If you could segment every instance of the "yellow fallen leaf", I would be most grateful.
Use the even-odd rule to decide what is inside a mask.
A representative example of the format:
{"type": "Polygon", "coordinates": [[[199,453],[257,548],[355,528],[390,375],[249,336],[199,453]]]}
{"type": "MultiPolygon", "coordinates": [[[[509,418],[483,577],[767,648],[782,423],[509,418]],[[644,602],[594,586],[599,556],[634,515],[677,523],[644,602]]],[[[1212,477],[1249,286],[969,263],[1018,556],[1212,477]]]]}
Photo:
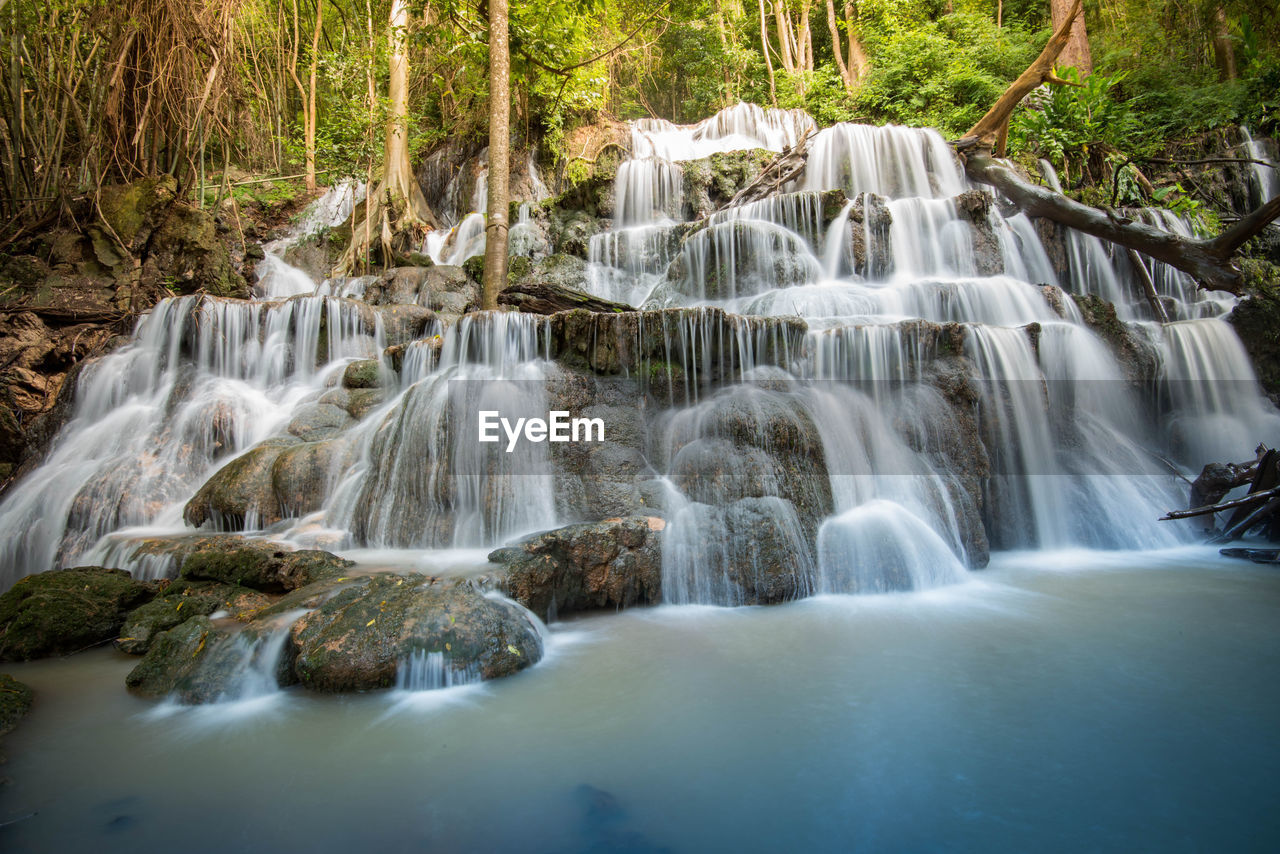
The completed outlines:
{"type": "Polygon", "coordinates": [[[368,627],[373,626],[376,622],[376,618],[372,619],[366,623],[366,627],[368,627]]]}
{"type": "Polygon", "coordinates": [[[520,652],[514,645],[508,644],[508,651],[517,656],[521,656],[520,652]]]}

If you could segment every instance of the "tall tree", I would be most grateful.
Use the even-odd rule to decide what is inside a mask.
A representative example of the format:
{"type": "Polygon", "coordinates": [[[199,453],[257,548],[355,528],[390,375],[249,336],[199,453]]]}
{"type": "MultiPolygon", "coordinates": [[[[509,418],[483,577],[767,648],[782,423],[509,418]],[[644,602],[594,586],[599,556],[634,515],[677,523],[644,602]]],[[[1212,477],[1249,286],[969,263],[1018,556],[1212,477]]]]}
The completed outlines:
{"type": "Polygon", "coordinates": [[[317,79],[320,37],[323,31],[323,14],[324,0],[316,0],[313,32],[311,42],[308,82],[305,88],[298,74],[297,63],[300,50],[300,14],[297,0],[293,0],[292,6],[293,20],[293,43],[290,58],[290,72],[304,105],[303,114],[305,178],[307,192],[313,192],[317,189],[316,172],[317,79]]]}
{"type": "Polygon", "coordinates": [[[767,28],[767,15],[765,5],[765,0],[759,0],[759,5],[761,40],[761,44],[768,75],[771,101],[773,106],[777,108],[777,98],[774,66],[771,59],[767,28]]]}
{"type": "Polygon", "coordinates": [[[1213,46],[1215,63],[1219,72],[1220,80],[1235,80],[1238,76],[1238,67],[1232,37],[1230,32],[1226,9],[1220,5],[1214,10],[1213,21],[1213,46]]]}
{"type": "Polygon", "coordinates": [[[364,205],[353,214],[351,242],[338,261],[334,273],[348,275],[367,263],[374,239],[379,240],[383,262],[390,265],[395,255],[394,243],[400,236],[435,228],[436,222],[413,172],[408,145],[409,54],[407,37],[410,20],[408,0],[393,0],[388,29],[389,113],[386,121],[382,178],[376,189],[369,192],[364,205]]]}
{"type": "Polygon", "coordinates": [[[507,274],[510,149],[510,60],[508,42],[508,0],[489,0],[489,165],[485,259],[481,306],[486,309],[497,309],[497,295],[505,287],[507,274]]]}
{"type": "MultiPolygon", "coordinates": [[[[1059,66],[1074,67],[1082,76],[1086,76],[1092,72],[1092,58],[1086,28],[1085,17],[1082,13],[1076,17],[1071,29],[1069,40],[1057,60],[1059,66]]],[[[1073,5],[1072,0],[1050,0],[1052,24],[1055,30],[1067,19],[1073,5]]]]}

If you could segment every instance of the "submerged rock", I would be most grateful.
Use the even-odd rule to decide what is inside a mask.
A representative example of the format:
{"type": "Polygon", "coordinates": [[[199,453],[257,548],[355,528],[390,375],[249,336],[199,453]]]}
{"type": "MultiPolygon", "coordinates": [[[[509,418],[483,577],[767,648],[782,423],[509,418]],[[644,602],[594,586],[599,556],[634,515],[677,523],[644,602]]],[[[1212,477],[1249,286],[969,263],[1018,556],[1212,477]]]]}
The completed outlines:
{"type": "Polygon", "coordinates": [[[656,604],[661,601],[662,563],[661,535],[666,523],[658,517],[633,516],[592,523],[576,524],[532,536],[513,546],[496,550],[489,555],[489,560],[506,566],[500,584],[503,590],[534,612],[552,618],[558,614],[604,608],[620,609],[637,605],[656,604]]]}
{"type": "Polygon", "coordinates": [[[295,674],[306,688],[327,692],[359,691],[391,687],[396,681],[397,672],[414,654],[441,653],[447,668],[488,680],[511,675],[541,659],[542,641],[532,618],[516,604],[485,596],[469,582],[442,583],[418,574],[391,574],[359,578],[294,623],[291,633],[295,674]]]}
{"type": "Polygon", "coordinates": [[[30,687],[7,674],[0,674],[0,735],[4,735],[12,731],[26,714],[30,711],[33,702],[34,694],[30,687]]]}
{"type": "Polygon", "coordinates": [[[20,661],[77,652],[116,637],[129,612],[156,594],[156,585],[138,581],[122,570],[97,567],[80,567],[66,570],[54,570],[22,578],[0,598],[0,661],[20,661]]]}

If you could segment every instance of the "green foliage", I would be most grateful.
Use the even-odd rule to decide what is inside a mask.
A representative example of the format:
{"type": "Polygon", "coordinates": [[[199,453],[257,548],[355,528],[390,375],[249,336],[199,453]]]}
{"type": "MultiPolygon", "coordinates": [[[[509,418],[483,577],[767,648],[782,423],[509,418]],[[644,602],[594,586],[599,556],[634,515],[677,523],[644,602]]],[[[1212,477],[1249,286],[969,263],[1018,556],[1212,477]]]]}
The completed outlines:
{"type": "Polygon", "coordinates": [[[858,112],[875,120],[910,125],[935,127],[955,137],[974,124],[1039,51],[1042,40],[1037,33],[1012,26],[997,29],[993,19],[969,12],[959,12],[936,19],[899,24],[867,38],[867,48],[874,61],[871,77],[855,98],[858,112]]]}
{"type": "Polygon", "coordinates": [[[1139,124],[1128,103],[1112,96],[1113,89],[1125,78],[1123,74],[1109,76],[1097,71],[1082,81],[1075,68],[1065,68],[1058,71],[1062,78],[1079,86],[1054,85],[1032,105],[1017,112],[1010,123],[1010,146],[1015,151],[1025,151],[1047,160],[1059,169],[1087,159],[1094,147],[1105,146],[1109,149],[1128,150],[1138,137],[1139,124]]]}

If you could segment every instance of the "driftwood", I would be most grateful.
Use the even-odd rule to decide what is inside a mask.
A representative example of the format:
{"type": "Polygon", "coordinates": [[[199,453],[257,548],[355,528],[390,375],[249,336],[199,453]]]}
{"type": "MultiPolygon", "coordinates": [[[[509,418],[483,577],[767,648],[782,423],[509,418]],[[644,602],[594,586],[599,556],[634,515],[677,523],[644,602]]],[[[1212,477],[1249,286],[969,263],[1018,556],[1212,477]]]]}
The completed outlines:
{"type": "Polygon", "coordinates": [[[1011,168],[996,161],[993,153],[1005,131],[1012,113],[1025,96],[1044,83],[1068,84],[1054,73],[1054,63],[1069,39],[1071,25],[1082,6],[1078,0],[1034,62],[1016,79],[991,108],[955,145],[964,158],[966,172],[971,180],[994,187],[1026,213],[1048,219],[1161,261],[1191,275],[1204,288],[1240,293],[1241,271],[1232,263],[1232,257],[1242,245],[1280,216],[1280,196],[1266,203],[1212,240],[1187,239],[1075,201],[1059,193],[1024,181],[1011,168]]]}
{"type": "Polygon", "coordinates": [[[1264,564],[1280,563],[1280,550],[1274,549],[1230,548],[1220,549],[1220,554],[1227,557],[1250,560],[1255,563],[1264,564]]]}
{"type": "Polygon", "coordinates": [[[805,136],[793,147],[787,147],[766,165],[758,177],[736,194],[721,209],[761,200],[779,191],[788,184],[802,176],[807,164],[807,148],[809,136],[805,136]]]}
{"type": "Polygon", "coordinates": [[[583,309],[598,313],[613,313],[634,311],[635,309],[627,304],[610,301],[574,290],[544,283],[519,283],[500,292],[497,298],[498,305],[511,306],[523,312],[537,314],[553,314],[564,310],[583,309]]]}
{"type": "Polygon", "coordinates": [[[1273,489],[1250,494],[1243,497],[1211,505],[1203,506],[1181,511],[1169,511],[1159,521],[1177,520],[1207,515],[1234,509],[1254,507],[1259,503],[1273,498],[1280,497],[1280,488],[1273,489]]]}
{"type": "MultiPolygon", "coordinates": [[[[1259,446],[1259,458],[1252,469],[1249,492],[1243,497],[1227,501],[1222,501],[1181,511],[1169,511],[1161,520],[1172,520],[1211,515],[1226,511],[1234,511],[1220,532],[1213,533],[1208,542],[1226,543],[1246,535],[1256,530],[1272,541],[1280,540],[1280,451],[1259,446]]],[[[1207,466],[1192,488],[1193,503],[1202,490],[1221,497],[1232,484],[1242,485],[1243,472],[1251,470],[1247,464],[1207,466]]]]}

